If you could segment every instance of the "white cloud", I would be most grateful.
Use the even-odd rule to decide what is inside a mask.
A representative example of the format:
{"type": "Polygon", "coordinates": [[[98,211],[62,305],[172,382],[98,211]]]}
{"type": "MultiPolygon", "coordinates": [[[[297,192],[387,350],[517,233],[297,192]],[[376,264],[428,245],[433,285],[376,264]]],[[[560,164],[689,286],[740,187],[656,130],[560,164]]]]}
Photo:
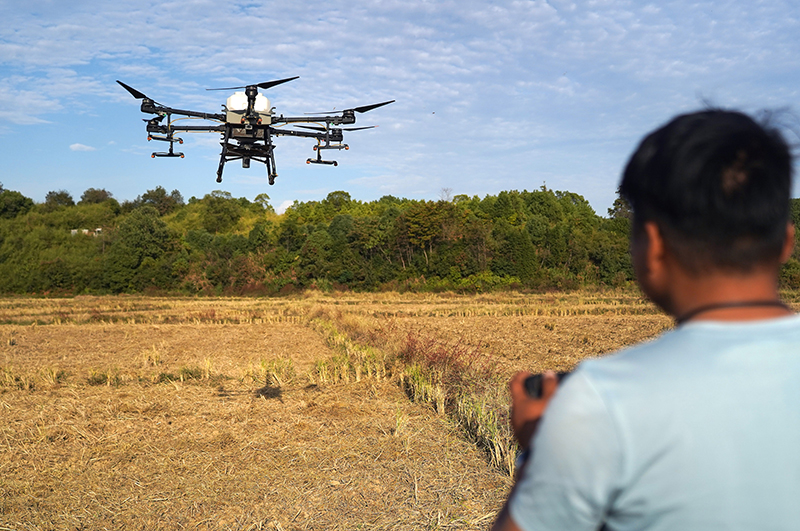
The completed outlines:
{"type": "MultiPolygon", "coordinates": [[[[455,193],[497,193],[494,187],[524,179],[539,182],[546,173],[549,186],[561,187],[548,172],[580,158],[603,159],[611,139],[615,150],[632,148],[640,135],[670,115],[700,105],[698,94],[711,94],[719,105],[796,105],[800,83],[800,22],[790,3],[722,0],[712,6],[687,0],[659,3],[618,0],[437,0],[329,0],[310,12],[304,2],[243,3],[237,0],[145,0],[132,4],[85,0],[67,3],[48,2],[45,15],[40,1],[0,6],[0,133],[6,138],[49,123],[76,128],[76,116],[98,118],[80,122],[82,139],[89,144],[106,146],[112,133],[123,144],[149,151],[134,99],[114,82],[118,78],[164,104],[216,113],[228,95],[202,90],[300,75],[299,80],[271,89],[267,94],[279,113],[290,115],[396,99],[398,103],[358,117],[358,125],[381,124],[380,129],[346,137],[353,150],[339,164],[370,165],[369,175],[386,175],[388,184],[368,186],[405,196],[421,189],[418,179],[431,183],[433,199],[441,185],[453,186],[455,193]],[[533,157],[546,152],[547,161],[533,157]]],[[[195,135],[184,147],[187,156],[204,161],[203,172],[213,174],[220,137],[195,135]]],[[[308,146],[297,139],[280,138],[276,155],[280,171],[306,159],[308,146]]],[[[275,186],[304,186],[284,179],[275,186]]],[[[617,174],[604,176],[613,190],[617,174]]],[[[614,153],[615,160],[622,160],[627,153],[614,153]]],[[[583,174],[573,167],[565,175],[583,174]]],[[[299,187],[291,195],[302,198],[299,187]]]]}
{"type": "Polygon", "coordinates": [[[276,213],[281,214],[282,214],[292,205],[294,201],[292,200],[284,200],[276,209],[276,213]]]}
{"type": "Polygon", "coordinates": [[[86,145],[78,143],[74,143],[69,146],[70,150],[80,152],[87,152],[96,151],[96,148],[86,145]]]}

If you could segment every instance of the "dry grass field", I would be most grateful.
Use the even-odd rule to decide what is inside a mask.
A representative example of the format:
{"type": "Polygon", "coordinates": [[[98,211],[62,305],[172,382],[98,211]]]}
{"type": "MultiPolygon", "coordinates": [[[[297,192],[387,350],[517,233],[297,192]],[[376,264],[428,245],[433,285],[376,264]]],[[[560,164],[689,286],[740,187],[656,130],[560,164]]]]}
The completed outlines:
{"type": "Polygon", "coordinates": [[[78,297],[70,299],[0,299],[0,530],[77,529],[480,529],[488,527],[511,485],[506,463],[512,450],[504,425],[504,382],[515,370],[569,369],[582,360],[655,335],[672,323],[634,293],[535,295],[511,294],[478,296],[371,294],[314,294],[282,299],[167,299],[136,297],[78,297]]]}

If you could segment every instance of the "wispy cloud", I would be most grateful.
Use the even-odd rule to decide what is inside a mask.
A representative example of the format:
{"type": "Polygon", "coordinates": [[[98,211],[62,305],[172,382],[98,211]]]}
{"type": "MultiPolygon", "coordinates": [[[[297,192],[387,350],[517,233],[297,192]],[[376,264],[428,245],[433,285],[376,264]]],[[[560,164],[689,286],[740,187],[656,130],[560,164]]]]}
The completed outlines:
{"type": "MultiPolygon", "coordinates": [[[[424,192],[435,199],[440,187],[452,187],[455,193],[497,193],[497,188],[547,180],[549,186],[560,187],[552,168],[560,168],[566,185],[572,175],[586,175],[580,159],[606,160],[612,148],[614,161],[622,161],[642,133],[675,113],[700,106],[700,97],[712,97],[717,104],[745,107],[795,105],[800,92],[800,19],[790,3],[725,0],[712,5],[683,0],[663,4],[617,0],[461,0],[422,1],[332,0],[309,7],[301,2],[248,3],[237,0],[144,1],[133,4],[90,0],[58,4],[39,0],[0,7],[0,115],[5,139],[27,126],[73,126],[80,115],[83,138],[95,145],[107,145],[109,131],[136,127],[136,102],[113,81],[119,79],[171,106],[217,112],[225,96],[203,90],[298,75],[301,79],[268,91],[273,105],[286,115],[398,99],[396,104],[359,117],[359,123],[384,125],[371,133],[353,136],[349,165],[369,165],[387,180],[367,178],[357,181],[364,194],[416,194],[427,181],[433,189],[424,192]]],[[[300,140],[283,138],[276,153],[281,169],[305,161],[307,146],[300,140]]],[[[220,140],[211,134],[183,148],[207,165],[220,140]]],[[[612,198],[617,174],[600,163],[609,192],[589,198],[602,204],[612,198]]],[[[302,196],[286,179],[279,182],[285,193],[302,196]]],[[[242,191],[258,185],[241,180],[242,191]]]]}
{"type": "Polygon", "coordinates": [[[96,151],[96,148],[91,146],[86,145],[79,143],[74,143],[69,146],[69,149],[73,151],[82,152],[87,152],[96,151]]]}

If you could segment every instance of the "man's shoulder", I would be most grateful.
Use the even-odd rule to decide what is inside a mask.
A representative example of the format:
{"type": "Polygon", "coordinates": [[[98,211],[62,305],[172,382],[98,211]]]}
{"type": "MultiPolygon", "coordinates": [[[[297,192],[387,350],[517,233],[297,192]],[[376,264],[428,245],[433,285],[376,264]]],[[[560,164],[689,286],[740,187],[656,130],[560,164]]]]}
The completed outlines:
{"type": "Polygon", "coordinates": [[[585,361],[580,367],[594,368],[635,363],[639,366],[659,362],[662,356],[667,357],[672,365],[679,359],[689,362],[697,359],[696,352],[714,352],[732,350],[768,348],[781,343],[788,345],[800,343],[800,313],[791,316],[757,321],[702,321],[692,322],[667,331],[652,339],[623,348],[615,352],[585,361]]]}
{"type": "Polygon", "coordinates": [[[661,395],[665,398],[678,390],[696,386],[714,385],[722,387],[754,377],[768,380],[778,374],[800,374],[800,315],[776,319],[747,322],[727,322],[705,321],[687,324],[666,332],[654,339],[599,358],[584,361],[575,371],[599,397],[629,397],[635,402],[642,396],[661,395]]]}

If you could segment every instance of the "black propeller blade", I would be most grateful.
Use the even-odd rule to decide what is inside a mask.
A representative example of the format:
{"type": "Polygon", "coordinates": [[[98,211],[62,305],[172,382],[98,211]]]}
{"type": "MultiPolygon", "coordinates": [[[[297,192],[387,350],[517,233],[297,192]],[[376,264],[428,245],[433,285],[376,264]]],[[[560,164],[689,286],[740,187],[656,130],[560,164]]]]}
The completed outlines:
{"type": "Polygon", "coordinates": [[[124,83],[118,80],[117,79],[117,83],[127,90],[134,98],[139,99],[150,99],[146,95],[124,83]]]}
{"type": "Polygon", "coordinates": [[[395,100],[391,100],[385,102],[364,106],[354,108],[341,111],[334,111],[336,110],[329,111],[317,112],[303,113],[309,115],[322,115],[334,113],[339,114],[337,113],[355,112],[364,113],[382,106],[390,104],[395,102],[395,100]]]}
{"type": "MultiPolygon", "coordinates": [[[[278,80],[259,83],[256,86],[262,89],[268,89],[277,85],[291,81],[299,78],[299,76],[294,76],[294,77],[278,80]]],[[[217,88],[205,89],[209,91],[222,90],[231,90],[244,89],[248,86],[239,86],[237,87],[217,88]]]]}
{"type": "MultiPolygon", "coordinates": [[[[343,131],[353,131],[369,129],[379,127],[373,124],[373,126],[369,126],[349,128],[336,128],[343,131]]],[[[324,132],[328,130],[323,127],[314,126],[296,125],[296,127],[304,128],[324,132]]]]}
{"type": "Polygon", "coordinates": [[[364,106],[358,107],[350,110],[357,112],[363,113],[388,104],[395,102],[395,100],[391,100],[385,102],[364,106]]]}

